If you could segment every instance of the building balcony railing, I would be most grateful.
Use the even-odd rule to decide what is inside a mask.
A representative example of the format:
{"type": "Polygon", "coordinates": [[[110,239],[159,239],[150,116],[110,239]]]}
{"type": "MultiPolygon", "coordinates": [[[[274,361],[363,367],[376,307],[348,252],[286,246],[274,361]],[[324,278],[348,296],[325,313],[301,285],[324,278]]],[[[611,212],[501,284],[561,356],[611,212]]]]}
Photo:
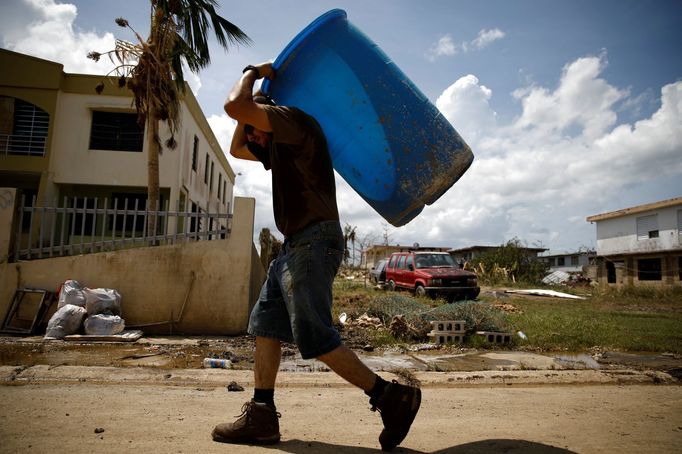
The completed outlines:
{"type": "Polygon", "coordinates": [[[39,134],[14,134],[10,135],[6,134],[0,134],[0,155],[19,156],[37,156],[42,157],[45,155],[46,139],[45,135],[41,133],[39,134]]]}
{"type": "Polygon", "coordinates": [[[118,199],[113,200],[93,198],[65,198],[60,207],[56,202],[50,206],[36,206],[35,195],[30,203],[23,195],[18,209],[17,232],[13,248],[15,261],[19,261],[109,251],[139,247],[174,244],[191,241],[224,239],[230,237],[232,216],[229,204],[225,212],[202,212],[184,211],[178,201],[175,211],[171,211],[167,205],[163,211],[158,207],[154,210],[139,205],[137,199],[134,204],[129,204],[127,199],[120,203],[118,199]],[[152,215],[156,226],[148,232],[148,219],[152,215]]]}

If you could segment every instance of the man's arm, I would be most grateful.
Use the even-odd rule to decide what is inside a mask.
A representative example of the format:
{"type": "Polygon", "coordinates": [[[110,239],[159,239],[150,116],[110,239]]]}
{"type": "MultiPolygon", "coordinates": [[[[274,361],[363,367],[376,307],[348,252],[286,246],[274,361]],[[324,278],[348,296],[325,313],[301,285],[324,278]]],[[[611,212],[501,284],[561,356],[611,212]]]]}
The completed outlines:
{"type": "Polygon", "coordinates": [[[243,123],[238,122],[233,134],[232,139],[230,146],[230,154],[236,158],[255,161],[259,161],[248,149],[246,145],[246,136],[243,123]]]}
{"type": "Polygon", "coordinates": [[[274,72],[271,63],[263,63],[255,67],[255,69],[245,71],[233,87],[225,103],[224,108],[227,114],[238,122],[231,142],[230,153],[237,158],[252,160],[258,160],[246,147],[246,136],[243,128],[244,124],[249,124],[262,131],[271,132],[272,128],[266,113],[262,106],[253,101],[253,87],[256,80],[261,77],[270,78],[274,78],[274,72]]]}

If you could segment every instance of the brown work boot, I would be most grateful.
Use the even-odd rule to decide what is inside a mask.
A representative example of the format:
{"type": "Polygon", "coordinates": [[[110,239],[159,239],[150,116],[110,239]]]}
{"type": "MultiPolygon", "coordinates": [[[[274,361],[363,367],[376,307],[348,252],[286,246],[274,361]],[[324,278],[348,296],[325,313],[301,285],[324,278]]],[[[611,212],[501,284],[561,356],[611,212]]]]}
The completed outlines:
{"type": "Polygon", "coordinates": [[[276,410],[274,406],[262,403],[257,403],[252,400],[243,404],[242,413],[235,422],[219,424],[213,429],[212,436],[214,441],[229,443],[254,444],[273,444],[279,442],[280,438],[279,425],[278,419],[281,415],[276,410]]]}
{"type": "Polygon", "coordinates": [[[387,384],[382,395],[375,399],[373,398],[369,400],[373,411],[379,410],[383,422],[384,428],[380,434],[379,439],[383,451],[390,451],[402,442],[406,436],[415,417],[419,409],[421,401],[421,391],[419,388],[402,385],[398,383],[395,380],[391,383],[387,384]]]}

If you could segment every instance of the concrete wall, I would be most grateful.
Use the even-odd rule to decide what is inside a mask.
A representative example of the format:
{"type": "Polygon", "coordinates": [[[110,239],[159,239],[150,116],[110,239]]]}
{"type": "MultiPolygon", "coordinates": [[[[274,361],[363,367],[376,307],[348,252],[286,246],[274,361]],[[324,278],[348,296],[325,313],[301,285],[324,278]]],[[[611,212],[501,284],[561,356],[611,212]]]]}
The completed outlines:
{"type": "MultiPolygon", "coordinates": [[[[250,312],[265,276],[253,243],[253,229],[255,200],[251,198],[236,198],[231,236],[225,240],[203,241],[182,244],[13,263],[0,263],[0,316],[4,316],[16,288],[29,287],[55,290],[65,279],[75,279],[85,286],[117,289],[122,296],[123,317],[128,325],[152,324],[177,319],[184,304],[182,318],[172,326],[174,333],[234,335],[245,332],[250,312]]],[[[147,333],[170,333],[171,325],[167,323],[140,328],[147,333]]]]}
{"type": "Polygon", "coordinates": [[[597,252],[599,256],[606,256],[633,253],[649,253],[682,249],[682,242],[680,238],[678,219],[678,212],[682,206],[676,205],[646,212],[597,221],[597,252]],[[658,219],[659,237],[650,239],[638,240],[637,235],[637,218],[653,214],[657,214],[658,219]]]}

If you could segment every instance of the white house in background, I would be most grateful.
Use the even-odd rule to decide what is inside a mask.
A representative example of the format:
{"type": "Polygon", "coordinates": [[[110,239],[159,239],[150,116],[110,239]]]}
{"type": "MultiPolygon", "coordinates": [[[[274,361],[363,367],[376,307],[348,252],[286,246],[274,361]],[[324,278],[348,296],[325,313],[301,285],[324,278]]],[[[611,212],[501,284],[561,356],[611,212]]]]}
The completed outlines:
{"type": "Polygon", "coordinates": [[[585,266],[589,265],[591,260],[596,257],[596,253],[593,251],[581,251],[579,252],[568,252],[540,255],[538,259],[546,264],[550,272],[561,271],[568,273],[582,273],[585,266]]]}
{"type": "Polygon", "coordinates": [[[680,285],[682,281],[682,197],[665,200],[587,217],[588,222],[596,223],[598,264],[597,277],[600,283],[635,285],[642,284],[665,285],[680,285]]]}

